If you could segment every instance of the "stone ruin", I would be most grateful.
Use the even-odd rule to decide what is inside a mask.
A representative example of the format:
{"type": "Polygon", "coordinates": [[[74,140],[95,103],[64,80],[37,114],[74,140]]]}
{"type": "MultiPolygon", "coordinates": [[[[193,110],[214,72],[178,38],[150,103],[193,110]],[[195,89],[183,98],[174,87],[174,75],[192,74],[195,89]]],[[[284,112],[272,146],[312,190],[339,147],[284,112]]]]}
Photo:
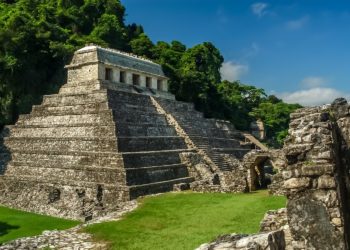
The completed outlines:
{"type": "Polygon", "coordinates": [[[124,202],[144,195],[190,188],[197,191],[209,191],[232,192],[247,190],[245,171],[241,163],[243,156],[252,149],[252,143],[246,140],[246,136],[234,128],[232,124],[226,121],[204,118],[203,114],[195,110],[193,104],[176,101],[173,95],[168,92],[168,81],[159,65],[148,60],[118,51],[94,46],[87,46],[75,52],[71,64],[66,66],[68,72],[67,83],[62,86],[58,94],[44,96],[41,105],[33,106],[31,114],[21,115],[15,125],[5,127],[0,137],[0,204],[28,211],[61,217],[85,220],[102,215],[123,206],[124,202]]]}
{"type": "Polygon", "coordinates": [[[233,249],[258,250],[263,249],[284,250],[301,249],[314,250],[341,250],[350,249],[350,233],[349,229],[350,223],[350,148],[350,106],[344,98],[338,98],[330,105],[318,107],[300,109],[291,115],[289,134],[284,146],[280,153],[280,162],[285,162],[279,166],[279,172],[276,176],[277,182],[272,183],[286,195],[288,200],[286,209],[268,212],[261,223],[261,233],[249,236],[236,234],[220,236],[216,241],[200,246],[197,250],[233,249]]]}
{"type": "Polygon", "coordinates": [[[94,46],[88,46],[76,52],[68,69],[67,83],[63,85],[58,94],[45,96],[41,105],[33,106],[31,114],[21,115],[16,125],[5,127],[0,137],[0,204],[29,211],[61,217],[87,220],[115,210],[127,201],[148,194],[187,189],[203,192],[235,192],[250,191],[269,185],[271,194],[285,194],[288,199],[287,208],[268,212],[261,224],[261,233],[251,236],[234,234],[219,237],[215,242],[202,245],[200,249],[349,249],[350,163],[350,106],[345,99],[338,99],[331,105],[320,107],[300,109],[291,115],[289,135],[282,150],[278,151],[269,150],[250,135],[236,130],[229,122],[204,118],[202,113],[195,110],[192,104],[176,101],[173,95],[168,92],[168,81],[159,65],[139,57],[117,51],[94,46]],[[268,161],[278,173],[269,177],[271,184],[267,183],[265,166],[268,161]],[[251,150],[257,146],[260,150],[251,150]]]}

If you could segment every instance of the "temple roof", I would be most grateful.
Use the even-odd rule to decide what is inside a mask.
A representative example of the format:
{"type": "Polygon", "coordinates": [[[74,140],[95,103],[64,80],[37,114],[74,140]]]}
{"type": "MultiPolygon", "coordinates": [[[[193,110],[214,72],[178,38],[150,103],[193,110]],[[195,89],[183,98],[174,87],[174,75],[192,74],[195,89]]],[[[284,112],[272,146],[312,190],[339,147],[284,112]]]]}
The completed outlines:
{"type": "Polygon", "coordinates": [[[88,45],[76,51],[73,58],[72,62],[70,66],[72,66],[86,63],[99,62],[112,65],[119,66],[123,68],[127,68],[149,73],[155,75],[166,77],[162,69],[161,65],[155,63],[148,59],[132,54],[113,49],[105,48],[95,45],[88,45]],[[84,56],[88,54],[90,56],[84,56]]]}

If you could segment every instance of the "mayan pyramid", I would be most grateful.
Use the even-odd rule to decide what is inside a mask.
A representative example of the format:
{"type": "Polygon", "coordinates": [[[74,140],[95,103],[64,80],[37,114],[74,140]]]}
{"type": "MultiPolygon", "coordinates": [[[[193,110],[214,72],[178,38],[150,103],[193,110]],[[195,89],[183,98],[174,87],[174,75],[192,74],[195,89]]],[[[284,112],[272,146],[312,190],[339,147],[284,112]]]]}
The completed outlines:
{"type": "Polygon", "coordinates": [[[69,218],[87,219],[113,209],[125,201],[149,194],[172,191],[174,184],[192,182],[187,167],[181,161],[179,153],[202,150],[221,171],[230,171],[230,167],[220,155],[224,152],[240,158],[251,149],[241,145],[242,135],[228,122],[204,118],[202,114],[194,109],[193,104],[176,101],[173,95],[168,92],[168,81],[159,65],[145,59],[129,54],[96,46],[87,46],[75,52],[71,64],[66,66],[68,72],[67,83],[62,86],[58,94],[44,96],[42,104],[33,107],[30,114],[20,116],[16,124],[5,128],[1,137],[0,186],[0,204],[34,212],[69,218]]]}

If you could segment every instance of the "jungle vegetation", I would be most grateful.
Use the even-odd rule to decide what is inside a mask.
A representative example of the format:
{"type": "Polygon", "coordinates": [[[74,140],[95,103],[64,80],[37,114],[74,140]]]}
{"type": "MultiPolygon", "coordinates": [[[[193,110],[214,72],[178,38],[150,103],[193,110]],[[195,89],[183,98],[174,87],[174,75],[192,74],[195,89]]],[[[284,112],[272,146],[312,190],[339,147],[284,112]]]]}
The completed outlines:
{"type": "Polygon", "coordinates": [[[230,120],[238,129],[249,130],[250,122],[256,119],[260,119],[265,123],[268,137],[268,143],[277,146],[281,144],[287,133],[290,112],[302,106],[295,104],[288,104],[274,96],[267,96],[266,92],[262,89],[239,82],[222,81],[220,75],[220,68],[224,60],[219,50],[211,42],[204,42],[189,49],[179,41],[173,41],[169,43],[163,41],[153,42],[144,31],[142,24],[125,24],[125,9],[120,0],[3,0],[0,3],[0,129],[7,124],[13,124],[21,113],[29,113],[33,104],[40,104],[43,95],[55,93],[65,81],[65,74],[63,66],[68,63],[72,56],[74,51],[90,43],[134,53],[151,59],[161,64],[166,74],[170,79],[170,89],[178,100],[194,102],[197,109],[204,112],[206,116],[230,120]]]}

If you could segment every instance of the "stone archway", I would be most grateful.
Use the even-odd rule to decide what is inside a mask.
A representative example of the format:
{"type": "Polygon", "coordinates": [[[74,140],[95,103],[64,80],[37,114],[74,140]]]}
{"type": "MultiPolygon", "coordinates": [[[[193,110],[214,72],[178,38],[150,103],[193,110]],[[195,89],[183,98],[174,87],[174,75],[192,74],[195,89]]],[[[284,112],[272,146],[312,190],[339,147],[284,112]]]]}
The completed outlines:
{"type": "Polygon", "coordinates": [[[245,168],[247,172],[247,180],[249,191],[254,191],[260,189],[265,189],[271,182],[271,177],[273,173],[274,166],[272,153],[264,151],[250,151],[244,158],[243,163],[245,168]]]}

